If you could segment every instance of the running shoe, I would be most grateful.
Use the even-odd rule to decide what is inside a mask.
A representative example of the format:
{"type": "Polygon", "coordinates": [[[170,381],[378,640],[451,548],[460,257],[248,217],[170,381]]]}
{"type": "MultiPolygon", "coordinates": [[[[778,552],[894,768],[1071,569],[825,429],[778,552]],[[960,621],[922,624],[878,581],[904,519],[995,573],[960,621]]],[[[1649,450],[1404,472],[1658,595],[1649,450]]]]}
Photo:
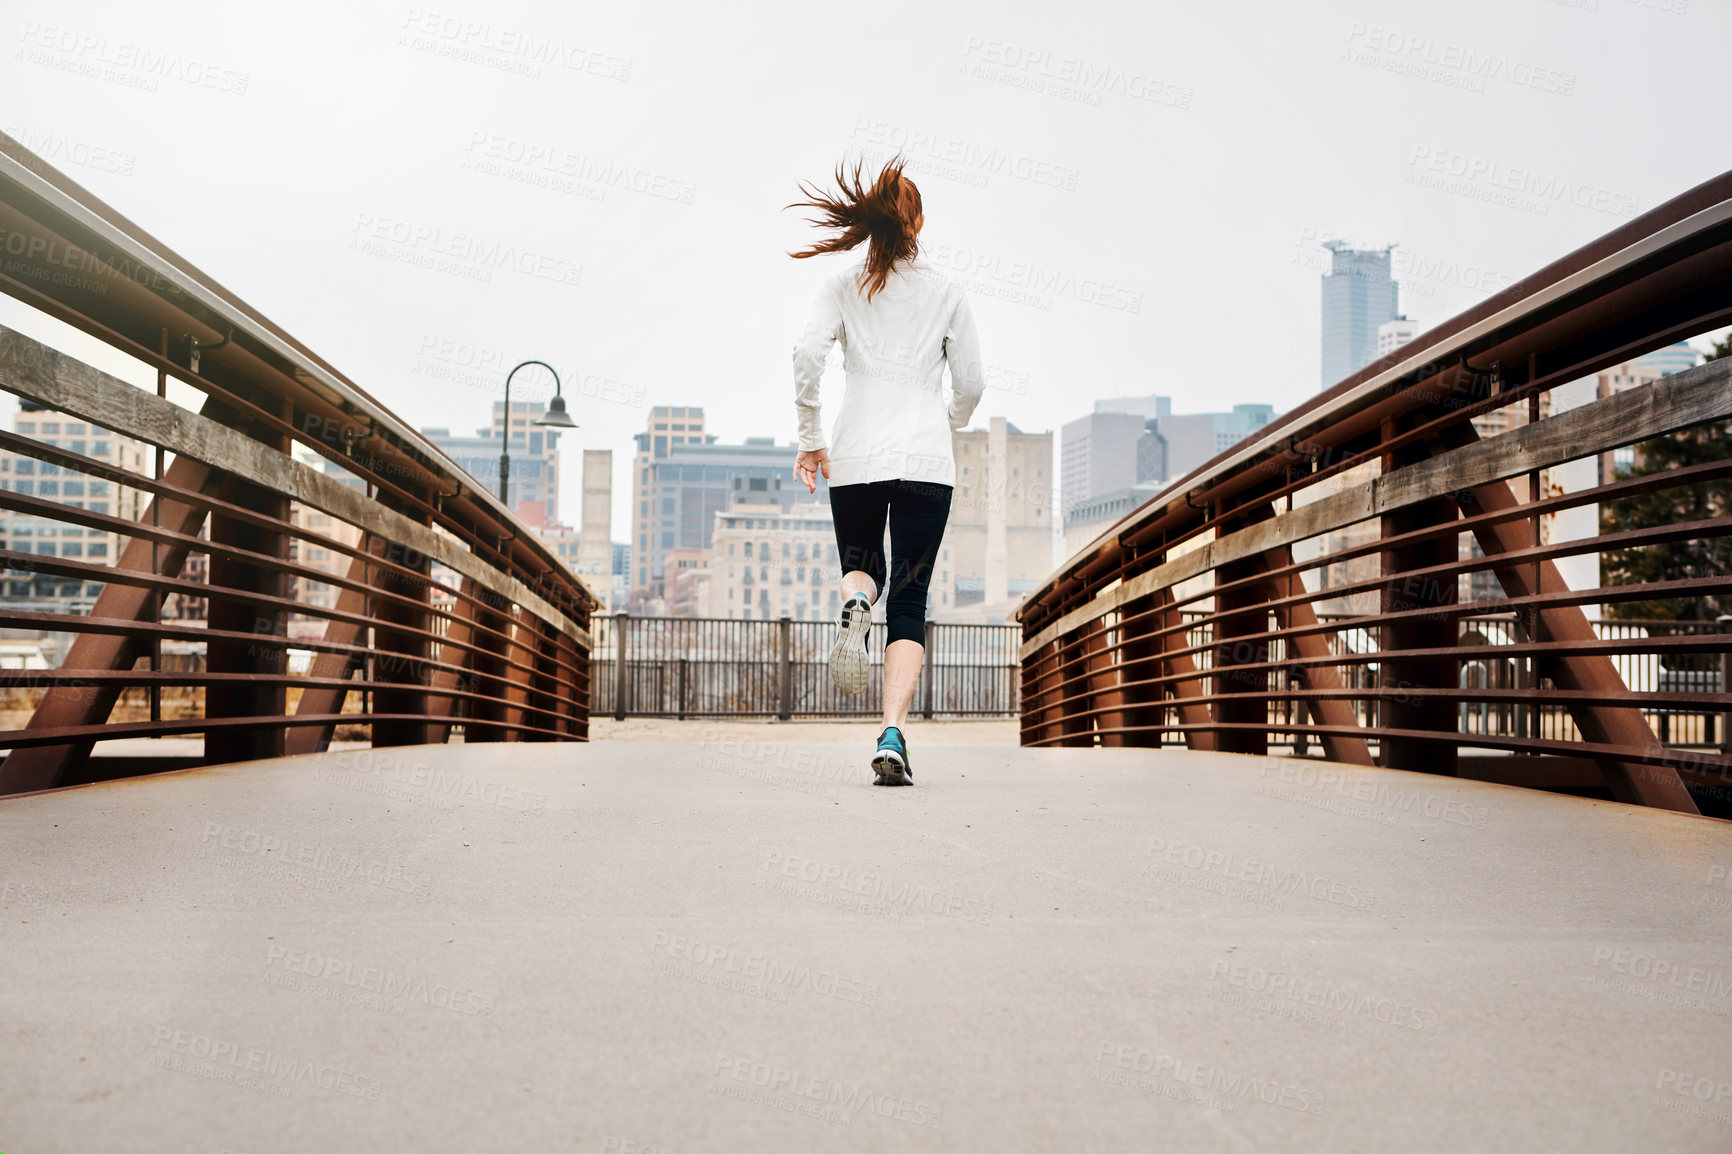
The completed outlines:
{"type": "Polygon", "coordinates": [[[887,727],[881,735],[872,763],[876,776],[875,784],[882,786],[903,786],[912,785],[911,763],[906,742],[901,730],[896,727],[887,727]]]}
{"type": "Polygon", "coordinates": [[[829,672],[834,683],[843,693],[860,694],[867,688],[869,670],[866,641],[871,625],[871,603],[864,595],[856,594],[847,599],[842,608],[838,624],[838,635],[829,656],[829,672]]]}

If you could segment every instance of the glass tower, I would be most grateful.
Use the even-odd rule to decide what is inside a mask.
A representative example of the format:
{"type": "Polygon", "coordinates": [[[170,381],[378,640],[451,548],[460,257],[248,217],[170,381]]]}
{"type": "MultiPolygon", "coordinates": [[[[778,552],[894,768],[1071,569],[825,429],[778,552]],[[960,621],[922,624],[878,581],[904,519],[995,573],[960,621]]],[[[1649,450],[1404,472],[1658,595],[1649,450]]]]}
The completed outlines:
{"type": "Polygon", "coordinates": [[[1391,278],[1391,245],[1381,249],[1357,250],[1340,241],[1328,241],[1324,246],[1332,252],[1331,270],[1322,276],[1322,337],[1321,386],[1328,389],[1377,358],[1379,325],[1399,317],[1397,283],[1391,278]]]}

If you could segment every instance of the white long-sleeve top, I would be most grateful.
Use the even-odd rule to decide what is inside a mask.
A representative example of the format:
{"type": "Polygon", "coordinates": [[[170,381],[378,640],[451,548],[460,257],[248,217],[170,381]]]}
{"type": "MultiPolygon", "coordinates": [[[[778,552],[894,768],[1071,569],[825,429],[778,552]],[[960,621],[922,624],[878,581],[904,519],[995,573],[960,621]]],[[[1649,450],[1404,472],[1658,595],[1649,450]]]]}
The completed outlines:
{"type": "Polygon", "coordinates": [[[818,293],[811,320],[793,352],[800,450],[828,449],[831,486],[904,478],[955,486],[956,474],[951,432],[965,427],[983,392],[985,372],[970,306],[964,291],[918,258],[893,270],[882,290],[868,303],[856,286],[864,261],[827,279],[818,293]],[[842,346],[847,386],[827,445],[821,424],[820,380],[833,341],[842,346]],[[942,377],[948,364],[951,385],[947,396],[942,377]]]}

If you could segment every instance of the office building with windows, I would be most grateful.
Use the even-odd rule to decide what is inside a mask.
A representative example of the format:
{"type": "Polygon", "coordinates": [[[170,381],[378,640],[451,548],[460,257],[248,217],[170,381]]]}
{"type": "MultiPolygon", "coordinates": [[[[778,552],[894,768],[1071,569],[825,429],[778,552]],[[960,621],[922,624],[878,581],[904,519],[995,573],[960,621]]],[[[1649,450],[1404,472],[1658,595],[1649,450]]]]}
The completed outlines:
{"type": "MultiPolygon", "coordinates": [[[[84,473],[0,448],[0,489],[130,521],[142,520],[149,496],[111,476],[84,473]]],[[[23,400],[13,426],[17,434],[93,459],[109,471],[148,475],[153,465],[152,447],[69,414],[41,408],[23,400]]],[[[68,523],[43,512],[0,511],[0,548],[96,565],[114,565],[126,541],[120,534],[68,523]]],[[[3,585],[8,602],[14,607],[52,613],[88,613],[103,588],[100,581],[20,569],[6,572],[3,585]]]]}
{"type": "MultiPolygon", "coordinates": [[[[559,524],[559,470],[558,439],[561,429],[537,427],[534,422],[546,414],[544,402],[513,402],[510,424],[508,508],[525,522],[536,529],[559,524]]],[[[506,422],[503,400],[492,404],[491,423],[471,437],[453,436],[447,427],[422,428],[421,434],[447,455],[488,492],[498,494],[499,467],[506,422]]]]}
{"type": "Polygon", "coordinates": [[[1275,419],[1274,405],[1261,403],[1239,404],[1224,412],[1173,414],[1169,398],[1151,395],[1144,397],[1119,397],[1096,402],[1095,411],[1063,426],[1063,556],[1068,557],[1136,506],[1223,453],[1275,419]]]}
{"type": "Polygon", "coordinates": [[[1343,241],[1331,240],[1324,245],[1331,253],[1331,269],[1321,277],[1321,310],[1322,332],[1321,387],[1326,390],[1378,358],[1379,327],[1400,317],[1397,284],[1391,273],[1391,246],[1367,250],[1353,249],[1343,241]]]}
{"type": "MultiPolygon", "coordinates": [[[[793,443],[779,445],[770,437],[750,437],[739,445],[721,444],[704,431],[701,407],[655,406],[646,432],[638,434],[633,483],[636,498],[630,603],[633,611],[662,611],[673,600],[668,558],[676,550],[704,550],[710,547],[718,513],[728,509],[738,477],[765,481],[764,492],[774,491],[784,512],[796,501],[793,465],[798,451],[793,443]]],[[[814,496],[800,488],[799,497],[826,503],[828,487],[821,485],[814,496]]]]}
{"type": "MultiPolygon", "coordinates": [[[[830,506],[811,500],[786,504],[780,478],[741,476],[730,483],[728,506],[715,512],[712,542],[708,550],[707,580],[677,573],[675,579],[690,588],[691,615],[764,620],[786,616],[796,620],[833,620],[840,611],[840,569],[830,506]],[[698,590],[702,589],[707,614],[699,612],[698,590]]],[[[882,598],[874,612],[882,619],[882,598]]],[[[690,570],[701,568],[695,558],[690,570]]],[[[801,486],[800,496],[810,497],[801,486]]]]}
{"type": "Polygon", "coordinates": [[[1102,411],[1097,403],[1097,410],[1061,426],[1061,466],[1060,491],[1062,508],[1067,518],[1074,508],[1102,494],[1125,488],[1136,481],[1138,469],[1138,446],[1150,417],[1138,411],[1102,411]]]}

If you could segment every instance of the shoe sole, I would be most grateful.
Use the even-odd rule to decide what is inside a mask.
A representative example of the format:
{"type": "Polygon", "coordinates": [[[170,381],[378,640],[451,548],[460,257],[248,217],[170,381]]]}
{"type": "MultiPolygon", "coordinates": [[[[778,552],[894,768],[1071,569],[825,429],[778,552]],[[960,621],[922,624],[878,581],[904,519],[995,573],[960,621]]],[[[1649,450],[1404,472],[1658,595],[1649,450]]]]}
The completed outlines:
{"type": "Polygon", "coordinates": [[[830,653],[828,664],[832,682],[845,694],[860,694],[866,689],[868,682],[868,659],[866,649],[866,638],[871,626],[871,609],[860,610],[844,608],[838,626],[840,634],[830,653]]]}
{"type": "Polygon", "coordinates": [[[875,784],[882,786],[907,786],[913,784],[905,760],[893,750],[879,750],[871,761],[876,777],[875,784]]]}

